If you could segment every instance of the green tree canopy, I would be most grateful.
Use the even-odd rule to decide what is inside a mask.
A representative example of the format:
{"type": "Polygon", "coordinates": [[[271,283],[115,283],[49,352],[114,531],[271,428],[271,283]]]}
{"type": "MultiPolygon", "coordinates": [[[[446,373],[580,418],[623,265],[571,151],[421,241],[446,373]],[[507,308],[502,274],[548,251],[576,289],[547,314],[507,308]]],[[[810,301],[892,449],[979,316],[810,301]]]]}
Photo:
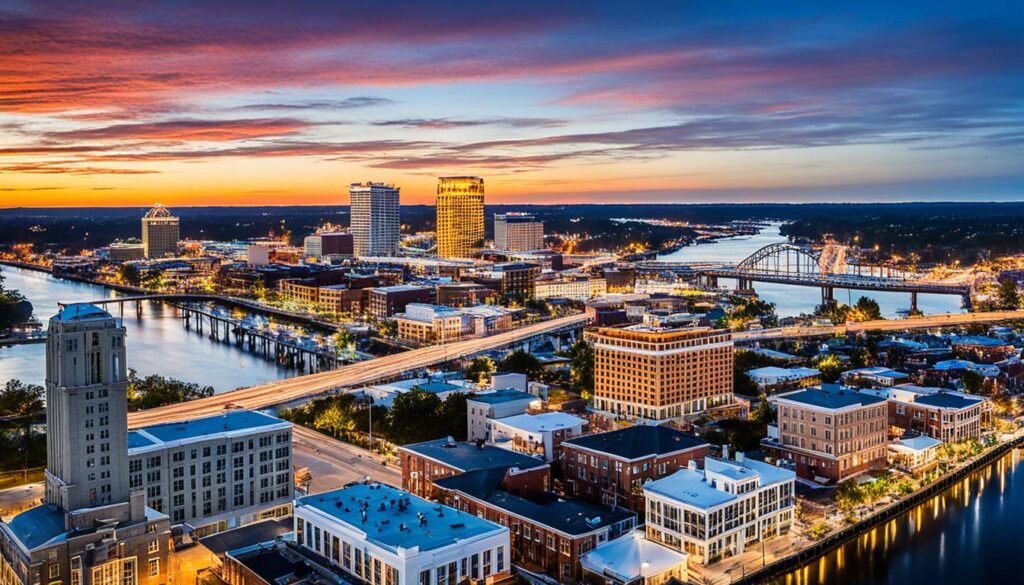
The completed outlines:
{"type": "Polygon", "coordinates": [[[498,369],[495,363],[490,357],[482,356],[474,359],[466,369],[465,374],[468,379],[482,385],[490,383],[492,374],[498,369]]]}
{"type": "Polygon", "coordinates": [[[530,378],[538,378],[543,372],[543,367],[539,360],[529,352],[520,349],[512,352],[506,356],[501,360],[499,368],[501,371],[521,373],[526,375],[530,378]]]}
{"type": "Polygon", "coordinates": [[[999,283],[998,295],[999,303],[1001,308],[1011,310],[1020,307],[1020,297],[1016,281],[1011,278],[1003,278],[999,283]]]}
{"type": "Polygon", "coordinates": [[[574,344],[568,353],[572,359],[570,379],[571,390],[588,400],[592,394],[594,386],[594,354],[592,346],[582,339],[574,344]]]}
{"type": "Polygon", "coordinates": [[[134,370],[130,370],[128,384],[128,404],[129,410],[143,410],[171,404],[175,404],[214,395],[214,388],[157,375],[150,375],[140,379],[134,370]]]}
{"type": "Polygon", "coordinates": [[[7,417],[15,417],[36,414],[44,409],[44,389],[41,385],[26,384],[16,379],[10,379],[0,391],[0,416],[7,417]]]}
{"type": "Polygon", "coordinates": [[[425,441],[439,438],[442,434],[444,426],[437,416],[442,404],[436,394],[419,389],[414,389],[396,396],[392,404],[388,415],[391,442],[401,445],[425,441]]]}

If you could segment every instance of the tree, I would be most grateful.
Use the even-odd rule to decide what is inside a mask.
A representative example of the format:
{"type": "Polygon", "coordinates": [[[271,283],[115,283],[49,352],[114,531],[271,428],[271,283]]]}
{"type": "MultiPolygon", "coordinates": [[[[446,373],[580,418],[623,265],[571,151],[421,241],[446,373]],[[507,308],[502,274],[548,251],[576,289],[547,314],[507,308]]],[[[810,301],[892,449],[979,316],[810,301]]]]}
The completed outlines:
{"type": "Polygon", "coordinates": [[[964,391],[971,394],[980,394],[984,384],[984,380],[983,376],[972,370],[964,370],[961,375],[960,378],[964,391]]]}
{"type": "Polygon", "coordinates": [[[467,400],[471,395],[467,393],[457,392],[448,395],[441,405],[437,415],[444,426],[443,433],[446,436],[451,436],[458,441],[462,441],[466,440],[468,435],[467,416],[467,400]]]}
{"type": "Polygon", "coordinates": [[[1018,290],[1016,281],[1011,278],[1004,278],[999,281],[998,295],[1000,307],[1004,309],[1017,309],[1020,305],[1020,296],[1018,290]]]}
{"type": "Polygon", "coordinates": [[[490,357],[482,356],[474,359],[466,369],[465,374],[468,379],[474,381],[480,385],[484,385],[489,384],[493,373],[497,371],[497,367],[494,361],[490,357]]]}
{"type": "Polygon", "coordinates": [[[144,378],[139,378],[134,370],[129,370],[128,388],[127,389],[129,410],[143,410],[171,404],[175,404],[214,395],[214,388],[157,375],[151,375],[144,378]]]}
{"type": "Polygon", "coordinates": [[[7,289],[4,285],[4,277],[0,274],[0,330],[4,329],[8,329],[26,322],[31,318],[33,307],[31,303],[25,299],[23,295],[17,290],[7,289]]]}
{"type": "Polygon", "coordinates": [[[121,282],[131,286],[139,286],[142,280],[141,275],[137,267],[132,264],[125,263],[120,266],[118,270],[118,277],[121,282]]]}
{"type": "Polygon", "coordinates": [[[393,320],[383,320],[378,324],[377,329],[380,335],[387,337],[394,337],[398,331],[397,322],[393,320]]]}
{"type": "Polygon", "coordinates": [[[437,415],[441,407],[442,403],[436,394],[419,389],[414,389],[396,396],[391,406],[388,418],[391,441],[399,445],[421,442],[438,438],[443,436],[444,427],[437,415]]]}
{"type": "Polygon", "coordinates": [[[584,340],[580,340],[571,347],[569,354],[572,359],[570,379],[571,390],[585,399],[589,399],[592,394],[594,386],[594,354],[592,346],[584,340]]]}
{"type": "Polygon", "coordinates": [[[35,384],[26,384],[15,378],[8,381],[0,392],[0,416],[7,417],[17,417],[36,414],[42,411],[44,407],[43,399],[45,391],[43,387],[35,384]]]}
{"type": "Polygon", "coordinates": [[[861,296],[853,307],[855,312],[850,315],[857,321],[861,321],[878,320],[882,319],[882,314],[879,305],[875,300],[865,296],[861,296]]]}
{"type": "Polygon", "coordinates": [[[821,373],[821,381],[828,383],[835,383],[839,378],[843,370],[843,363],[836,355],[832,354],[821,356],[814,361],[816,367],[821,373]]]}
{"type": "Polygon", "coordinates": [[[314,420],[313,425],[316,429],[328,432],[337,438],[341,438],[345,436],[350,432],[356,430],[356,425],[350,409],[346,409],[340,404],[335,402],[320,413],[314,420]]]}
{"type": "Polygon", "coordinates": [[[845,481],[838,484],[835,490],[834,498],[840,509],[848,512],[849,511],[864,503],[866,499],[865,491],[854,481],[845,481]]]}
{"type": "Polygon", "coordinates": [[[340,327],[333,336],[335,352],[339,354],[346,354],[352,352],[354,349],[355,337],[346,327],[340,327]]]}
{"type": "Polygon", "coordinates": [[[525,374],[529,378],[538,378],[543,372],[543,367],[539,360],[532,354],[524,350],[520,349],[512,352],[506,356],[500,363],[499,370],[507,372],[512,372],[525,374]]]}
{"type": "Polygon", "coordinates": [[[761,424],[766,426],[775,422],[776,413],[772,408],[767,395],[762,392],[759,396],[759,400],[757,408],[752,412],[750,414],[750,419],[761,424]]]}

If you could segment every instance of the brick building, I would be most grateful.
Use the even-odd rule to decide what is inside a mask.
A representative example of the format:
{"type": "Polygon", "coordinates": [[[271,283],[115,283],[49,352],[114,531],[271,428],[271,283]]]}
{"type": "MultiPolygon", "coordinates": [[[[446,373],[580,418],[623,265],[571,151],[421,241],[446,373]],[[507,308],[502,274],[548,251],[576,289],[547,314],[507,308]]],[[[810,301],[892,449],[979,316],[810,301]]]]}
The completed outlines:
{"type": "Polygon", "coordinates": [[[445,438],[425,442],[401,446],[399,450],[402,473],[402,486],[411,493],[426,498],[433,498],[435,494],[435,481],[443,478],[483,469],[495,469],[514,470],[515,482],[521,487],[528,485],[539,491],[546,491],[550,485],[550,466],[540,459],[505,449],[483,444],[460,443],[445,438]]]}
{"type": "Polygon", "coordinates": [[[642,513],[644,500],[641,485],[647,481],[659,479],[686,467],[691,459],[702,463],[710,448],[710,443],[666,426],[650,426],[638,425],[614,431],[581,436],[562,443],[564,462],[566,491],[570,495],[609,505],[618,505],[642,513]]]}

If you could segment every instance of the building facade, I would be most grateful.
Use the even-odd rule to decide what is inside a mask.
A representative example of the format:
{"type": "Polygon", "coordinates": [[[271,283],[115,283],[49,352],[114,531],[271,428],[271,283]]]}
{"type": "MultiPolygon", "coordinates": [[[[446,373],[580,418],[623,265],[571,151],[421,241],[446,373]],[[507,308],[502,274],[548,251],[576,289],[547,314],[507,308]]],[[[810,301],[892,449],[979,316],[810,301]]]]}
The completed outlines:
{"type": "Polygon", "coordinates": [[[170,528],[168,516],[145,506],[145,492],[131,488],[128,480],[127,403],[127,374],[124,327],[107,312],[92,305],[77,304],[64,307],[50,320],[46,348],[47,460],[44,503],[19,514],[6,523],[0,523],[0,582],[9,585],[161,585],[167,582],[167,565],[170,528]]]}
{"type": "Polygon", "coordinates": [[[598,328],[586,333],[593,345],[595,366],[594,407],[617,415],[643,419],[660,420],[698,414],[707,409],[731,403],[733,384],[733,341],[728,331],[703,327],[671,329],[638,325],[622,328],[598,328]]]}
{"type": "Polygon", "coordinates": [[[180,221],[164,206],[157,204],[145,214],[141,221],[142,231],[142,240],[145,258],[161,258],[177,256],[178,244],[180,237],[180,221]]]}
{"type": "Polygon", "coordinates": [[[662,479],[643,485],[646,502],[646,527],[648,539],[687,554],[690,561],[703,565],[711,564],[721,559],[740,554],[757,543],[787,532],[793,524],[795,504],[795,473],[762,462],[745,460],[732,461],[707,457],[702,471],[694,464],[662,479]]]}
{"type": "Polygon", "coordinates": [[[434,295],[432,288],[412,285],[395,285],[383,287],[376,287],[368,290],[368,311],[371,316],[378,319],[384,319],[389,318],[405,310],[409,303],[432,303],[434,295]]]}
{"type": "Polygon", "coordinates": [[[885,469],[887,460],[887,407],[885,399],[873,394],[859,392],[855,389],[826,383],[819,388],[811,388],[780,394],[769,398],[777,407],[777,421],[778,437],[765,440],[761,445],[774,456],[794,462],[799,477],[824,483],[839,482],[866,471],[885,469]]]}
{"type": "Polygon", "coordinates": [[[480,443],[462,443],[447,439],[439,439],[431,441],[406,445],[399,447],[402,476],[402,487],[415,495],[433,500],[437,494],[435,482],[444,478],[484,469],[500,468],[504,470],[514,470],[520,481],[545,491],[550,488],[550,466],[540,459],[509,450],[480,443]]]}
{"type": "Polygon", "coordinates": [[[436,202],[436,224],[437,254],[439,258],[471,258],[483,244],[484,236],[484,180],[479,177],[464,177],[441,177],[438,182],[436,202]]]}
{"type": "Polygon", "coordinates": [[[293,474],[291,444],[291,423],[255,411],[235,410],[220,415],[140,428],[129,433],[129,484],[132,490],[145,490],[149,507],[170,515],[172,525],[187,524],[196,529],[196,538],[270,518],[290,515],[293,496],[293,474]]]}
{"type": "Polygon", "coordinates": [[[465,581],[488,584],[506,579],[512,574],[509,529],[496,523],[418,497],[384,484],[360,483],[329,492],[296,499],[294,516],[296,545],[332,569],[367,585],[455,585],[465,581]]]}
{"type": "Polygon", "coordinates": [[[660,479],[688,466],[690,460],[702,464],[710,449],[709,443],[692,435],[664,426],[637,425],[609,432],[586,435],[563,442],[565,480],[566,490],[569,495],[608,505],[623,506],[639,513],[644,512],[643,484],[649,481],[660,479]]]}
{"type": "Polygon", "coordinates": [[[349,189],[351,205],[351,230],[353,237],[354,254],[358,257],[385,257],[396,256],[400,239],[400,188],[382,183],[367,182],[351,184],[349,189]]]}
{"type": "Polygon", "coordinates": [[[483,440],[487,442],[490,438],[489,421],[525,413],[538,398],[524,391],[511,388],[501,388],[494,391],[477,394],[467,398],[467,429],[469,441],[483,440]]]}
{"type": "Polygon", "coordinates": [[[980,438],[982,433],[982,426],[991,409],[991,403],[987,398],[939,388],[906,385],[888,389],[888,414],[890,426],[903,432],[926,435],[947,443],[951,443],[980,438]]]}
{"type": "Polygon", "coordinates": [[[542,279],[535,280],[535,295],[536,299],[563,298],[580,301],[587,301],[595,297],[603,296],[608,292],[605,279],[585,276],[560,278],[542,279]]]}
{"type": "Polygon", "coordinates": [[[538,250],[543,248],[544,228],[543,222],[537,220],[533,214],[525,213],[510,213],[494,214],[494,247],[498,250],[518,252],[538,250]]]}

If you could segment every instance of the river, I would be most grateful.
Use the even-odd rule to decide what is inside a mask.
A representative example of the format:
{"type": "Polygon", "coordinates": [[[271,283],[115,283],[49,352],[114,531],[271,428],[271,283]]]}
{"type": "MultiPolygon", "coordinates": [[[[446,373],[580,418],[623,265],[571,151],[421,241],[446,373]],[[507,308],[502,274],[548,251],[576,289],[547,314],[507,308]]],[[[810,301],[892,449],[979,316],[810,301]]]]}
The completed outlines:
{"type": "MultiPolygon", "coordinates": [[[[218,392],[254,385],[295,375],[298,371],[284,368],[259,356],[242,351],[232,345],[213,340],[195,331],[186,330],[172,307],[158,303],[146,302],[143,307],[143,319],[136,319],[133,305],[125,308],[124,324],[128,335],[128,367],[136,370],[141,375],[158,374],[213,387],[218,392]]],[[[19,290],[33,304],[34,316],[44,324],[57,310],[57,304],[114,297],[114,292],[101,286],[56,278],[46,273],[6,266],[0,268],[7,288],[19,290]]],[[[0,385],[13,378],[28,383],[43,384],[45,376],[44,365],[44,343],[0,348],[0,385]]]]}
{"type": "MultiPolygon", "coordinates": [[[[658,260],[681,262],[729,262],[738,263],[762,247],[776,243],[784,243],[789,240],[780,233],[781,223],[771,223],[756,235],[725,238],[709,243],[684,247],[674,252],[658,256],[658,260]]],[[[821,301],[819,288],[755,282],[754,287],[760,298],[775,304],[777,314],[781,317],[794,316],[804,313],[811,313],[821,301]]],[[[852,305],[860,296],[867,296],[877,301],[884,316],[891,318],[900,316],[900,311],[910,310],[910,294],[884,291],[854,291],[836,288],[835,293],[836,301],[852,305]]],[[[950,295],[920,294],[918,300],[918,308],[926,314],[957,312],[964,311],[960,296],[950,295]]],[[[722,285],[735,286],[735,281],[730,279],[718,279],[722,285]]]]}
{"type": "Polygon", "coordinates": [[[1022,583],[1021,569],[1015,565],[1024,549],[1024,468],[1021,464],[1024,450],[1014,449],[1004,456],[911,510],[841,546],[834,551],[775,581],[776,585],[908,585],[920,583],[931,585],[976,584],[980,585],[1022,583]]]}

